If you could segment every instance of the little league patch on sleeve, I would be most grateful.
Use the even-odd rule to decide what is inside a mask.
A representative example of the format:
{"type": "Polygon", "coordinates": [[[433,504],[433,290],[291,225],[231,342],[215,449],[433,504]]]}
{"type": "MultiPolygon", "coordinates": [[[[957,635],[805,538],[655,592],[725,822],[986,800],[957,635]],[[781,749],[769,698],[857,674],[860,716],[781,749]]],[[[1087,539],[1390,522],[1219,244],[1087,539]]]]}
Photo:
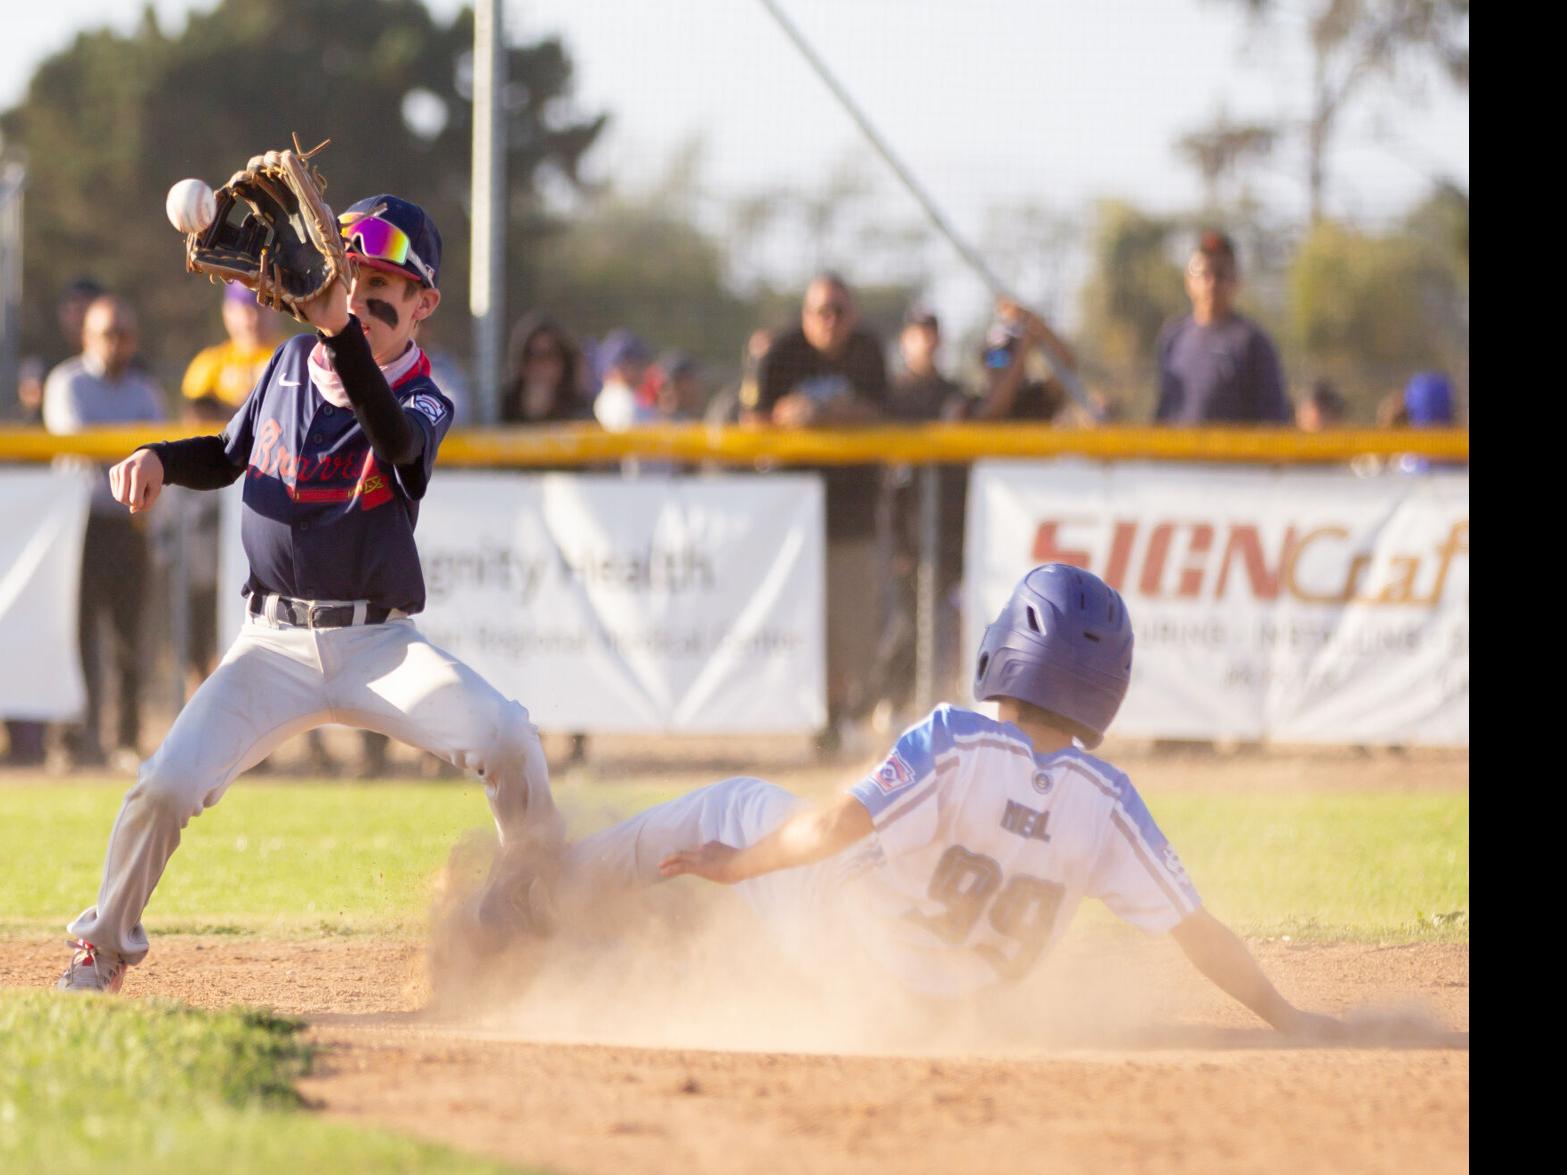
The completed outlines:
{"type": "Polygon", "coordinates": [[[915,778],[914,772],[898,752],[894,751],[869,777],[883,794],[889,794],[912,783],[915,778]]]}
{"type": "Polygon", "coordinates": [[[408,406],[424,415],[433,423],[439,423],[446,413],[446,409],[443,403],[435,396],[420,393],[413,396],[408,402],[408,406]]]}

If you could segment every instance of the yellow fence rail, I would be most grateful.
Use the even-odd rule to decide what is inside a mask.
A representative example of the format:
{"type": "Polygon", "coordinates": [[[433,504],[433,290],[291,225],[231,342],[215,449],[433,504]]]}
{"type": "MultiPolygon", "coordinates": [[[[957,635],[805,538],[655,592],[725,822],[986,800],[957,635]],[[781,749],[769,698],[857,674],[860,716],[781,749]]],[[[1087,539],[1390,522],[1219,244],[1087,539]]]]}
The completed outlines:
{"type": "MultiPolygon", "coordinates": [[[[1362,455],[1381,457],[1411,454],[1442,462],[1468,462],[1468,429],[1345,430],[1308,434],[1284,428],[1214,427],[1199,428],[1119,427],[1065,429],[1039,425],[938,424],[834,430],[787,431],[764,427],[675,424],[611,434],[591,425],[454,430],[440,449],[444,465],[519,467],[592,465],[630,457],[686,463],[708,462],[737,466],[965,463],[987,458],[1040,458],[1074,456],[1091,459],[1300,464],[1345,462],[1362,455]]],[[[169,426],[97,429],[67,437],[11,426],[0,428],[0,461],[45,461],[67,453],[109,462],[123,457],[141,444],[188,434],[169,426]]]]}

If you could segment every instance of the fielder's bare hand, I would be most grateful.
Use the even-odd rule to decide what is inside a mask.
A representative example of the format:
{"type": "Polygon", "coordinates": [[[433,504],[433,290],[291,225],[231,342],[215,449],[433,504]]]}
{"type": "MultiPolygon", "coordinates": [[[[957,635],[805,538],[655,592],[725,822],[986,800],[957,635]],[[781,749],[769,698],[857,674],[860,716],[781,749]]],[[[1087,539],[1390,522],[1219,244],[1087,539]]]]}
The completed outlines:
{"type": "Polygon", "coordinates": [[[133,515],[150,509],[159,495],[164,483],[164,468],[161,459],[151,450],[141,448],[109,470],[110,487],[115,500],[127,506],[133,515]]]}
{"type": "Polygon", "coordinates": [[[742,851],[718,841],[710,841],[698,849],[677,851],[666,857],[659,865],[660,876],[667,878],[689,874],[722,884],[732,884],[746,878],[738,869],[736,859],[742,851]]]}

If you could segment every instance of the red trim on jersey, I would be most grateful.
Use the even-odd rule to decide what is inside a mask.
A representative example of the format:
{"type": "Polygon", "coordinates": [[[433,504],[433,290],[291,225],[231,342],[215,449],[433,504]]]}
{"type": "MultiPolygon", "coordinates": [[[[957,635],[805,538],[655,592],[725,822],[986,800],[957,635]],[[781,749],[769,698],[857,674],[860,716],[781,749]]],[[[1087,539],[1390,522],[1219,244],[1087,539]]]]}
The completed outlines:
{"type": "Polygon", "coordinates": [[[394,391],[416,378],[429,378],[432,370],[428,355],[421,350],[419,356],[413,366],[399,379],[392,386],[394,391]]]}

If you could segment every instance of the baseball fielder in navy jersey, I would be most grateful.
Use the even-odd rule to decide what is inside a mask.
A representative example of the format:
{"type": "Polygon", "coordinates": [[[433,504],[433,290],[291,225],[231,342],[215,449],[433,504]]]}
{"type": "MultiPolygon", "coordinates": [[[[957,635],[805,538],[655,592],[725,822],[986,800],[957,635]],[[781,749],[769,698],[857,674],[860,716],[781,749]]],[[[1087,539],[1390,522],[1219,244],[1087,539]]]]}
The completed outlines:
{"type": "Polygon", "coordinates": [[[965,999],[1025,977],[1061,936],[1083,898],[1099,899],[1124,920],[1152,933],[1169,933],[1206,977],[1280,1031],[1317,1040],[1342,1036],[1342,1022],[1296,1008],[1274,988],[1242,941],[1207,911],[1181,863],[1127,775],[1088,752],[1099,744],[1131,680],[1132,629],[1122,600],[1096,576],[1075,567],[1048,563],[1026,575],[980,645],[975,697],[999,702],[999,718],[944,704],[903,734],[879,766],[832,801],[816,806],[755,777],[732,778],[647,811],[567,849],[563,900],[578,901],[684,874],[736,886],[783,949],[809,971],[825,958],[861,961],[879,978],[926,998],[965,999]]]}
{"type": "Polygon", "coordinates": [[[510,925],[527,918],[529,901],[544,902],[541,879],[521,874],[552,854],[562,835],[537,730],[524,707],[500,694],[473,670],[425,640],[412,621],[427,595],[413,533],[442,440],[452,424],[453,405],[430,378],[430,364],[414,337],[439,304],[440,235],[422,208],[389,194],[359,201],[339,218],[353,274],[301,308],[316,332],[281,344],[251,394],[221,434],[144,446],[110,471],[114,496],[135,514],[150,509],[165,484],[213,490],[243,479],[242,540],[249,564],[246,623],[214,673],[194,694],[126,797],[111,834],[98,900],[69,926],[75,954],[58,986],[72,990],[118,990],[126,967],[140,962],[149,949],[141,915],[189,819],[217,802],[235,778],[295,734],[329,723],[353,725],[409,742],[481,777],[502,845],[476,912],[481,923],[502,902],[510,925]]]}

